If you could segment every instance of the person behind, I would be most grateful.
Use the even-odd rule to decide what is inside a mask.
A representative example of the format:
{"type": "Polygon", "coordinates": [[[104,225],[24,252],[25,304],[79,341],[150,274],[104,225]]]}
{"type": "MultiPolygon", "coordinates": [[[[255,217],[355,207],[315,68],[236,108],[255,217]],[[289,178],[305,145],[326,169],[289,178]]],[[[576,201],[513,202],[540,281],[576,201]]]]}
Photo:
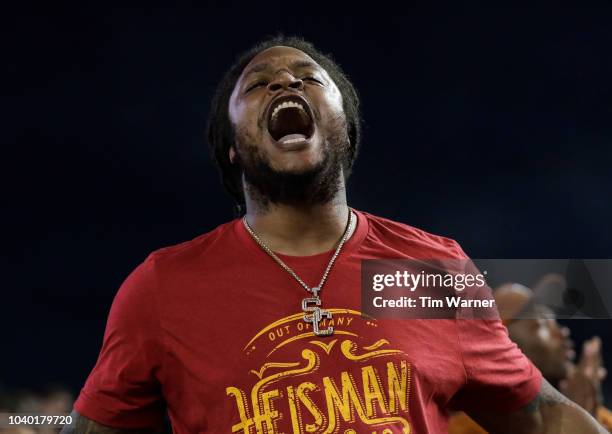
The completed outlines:
{"type": "Polygon", "coordinates": [[[4,425],[0,427],[0,432],[4,434],[54,434],[60,432],[60,425],[34,424],[19,424],[7,425],[7,416],[12,414],[15,415],[31,415],[60,416],[68,414],[70,412],[74,398],[71,392],[64,386],[57,384],[50,384],[36,390],[20,389],[9,392],[0,390],[0,413],[4,417],[1,421],[4,425]]]}
{"type": "MultiPolygon", "coordinates": [[[[207,135],[213,158],[241,216],[192,240],[155,251],[127,277],[113,302],[100,355],[74,406],[75,423],[64,432],[103,433],[153,432],[161,427],[167,411],[175,433],[267,433],[280,432],[405,433],[439,433],[447,430],[448,408],[464,409],[493,432],[601,433],[596,420],[553,388],[508,338],[500,320],[371,320],[361,314],[361,262],[366,259],[401,258],[467,259],[458,242],[349,207],[345,186],[358,153],[361,137],[358,94],[340,66],[304,39],[280,36],[263,41],[240,56],[221,81],[211,104],[207,135]]],[[[370,83],[375,86],[398,73],[394,65],[380,64],[370,83]]],[[[380,152],[391,152],[395,144],[376,143],[380,152]]]]}
{"type": "MultiPolygon", "coordinates": [[[[575,362],[574,344],[570,337],[570,330],[556,321],[554,312],[547,306],[537,303],[534,292],[525,286],[513,282],[501,286],[493,293],[501,317],[508,330],[510,339],[516,343],[521,350],[540,370],[547,381],[556,387],[566,396],[586,410],[608,429],[612,431],[612,413],[603,406],[603,398],[601,390],[601,384],[607,373],[602,360],[601,339],[596,336],[584,342],[579,360],[575,362]]],[[[449,434],[478,434],[487,432],[465,414],[461,413],[452,415],[449,434]]],[[[564,278],[559,275],[548,275],[543,277],[537,287],[554,284],[560,291],[564,289],[564,278]]]]}

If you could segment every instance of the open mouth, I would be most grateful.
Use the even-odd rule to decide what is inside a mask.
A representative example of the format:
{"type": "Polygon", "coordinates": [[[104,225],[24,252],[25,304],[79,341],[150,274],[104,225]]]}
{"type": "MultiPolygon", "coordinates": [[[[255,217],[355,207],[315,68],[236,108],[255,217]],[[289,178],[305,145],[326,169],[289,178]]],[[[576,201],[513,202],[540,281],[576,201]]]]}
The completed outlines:
{"type": "Polygon", "coordinates": [[[271,137],[276,141],[283,144],[292,144],[306,141],[314,134],[314,124],[310,108],[304,99],[298,96],[292,95],[293,96],[281,97],[273,102],[268,111],[268,131],[271,137]]]}

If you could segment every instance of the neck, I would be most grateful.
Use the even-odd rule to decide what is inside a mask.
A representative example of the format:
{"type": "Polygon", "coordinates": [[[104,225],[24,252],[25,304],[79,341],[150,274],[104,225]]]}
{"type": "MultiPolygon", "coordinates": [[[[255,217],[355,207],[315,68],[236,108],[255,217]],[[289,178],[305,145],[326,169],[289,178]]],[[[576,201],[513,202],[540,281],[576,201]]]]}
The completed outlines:
{"type": "Polygon", "coordinates": [[[322,204],[299,206],[279,204],[273,204],[261,205],[247,195],[246,200],[247,209],[246,216],[248,223],[255,232],[274,252],[295,256],[307,256],[325,252],[334,249],[345,231],[349,216],[349,210],[346,200],[345,190],[341,189],[331,201],[322,204]]]}

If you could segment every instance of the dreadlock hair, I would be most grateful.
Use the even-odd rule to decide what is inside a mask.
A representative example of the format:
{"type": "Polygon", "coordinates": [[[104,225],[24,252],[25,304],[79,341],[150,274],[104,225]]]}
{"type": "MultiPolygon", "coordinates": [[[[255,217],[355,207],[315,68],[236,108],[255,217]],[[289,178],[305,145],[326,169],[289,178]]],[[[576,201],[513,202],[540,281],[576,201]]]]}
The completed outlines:
{"type": "Polygon", "coordinates": [[[339,65],[332,59],[331,55],[323,53],[316,49],[313,44],[300,37],[279,34],[260,42],[238,56],[233,64],[223,77],[217,87],[212,99],[206,129],[206,134],[211,155],[220,173],[221,179],[224,187],[234,200],[236,215],[243,215],[246,211],[242,179],[242,169],[236,164],[232,164],[229,159],[229,148],[235,144],[235,133],[234,128],[229,118],[229,100],[235,86],[246,65],[259,53],[274,46],[283,46],[295,48],[305,53],[325,69],[338,88],[342,96],[348,136],[350,141],[347,162],[344,172],[345,180],[349,177],[353,164],[357,156],[361,138],[361,120],[359,110],[360,103],[358,95],[352,84],[339,65]]]}

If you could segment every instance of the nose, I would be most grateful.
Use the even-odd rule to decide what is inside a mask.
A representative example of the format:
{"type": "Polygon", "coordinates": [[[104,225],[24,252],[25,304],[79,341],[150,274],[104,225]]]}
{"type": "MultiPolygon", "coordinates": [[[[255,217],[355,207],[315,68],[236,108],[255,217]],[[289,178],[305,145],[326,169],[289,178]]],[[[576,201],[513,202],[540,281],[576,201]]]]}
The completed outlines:
{"type": "Polygon", "coordinates": [[[281,71],[275,75],[275,77],[268,85],[268,90],[273,93],[289,89],[299,90],[303,89],[304,84],[302,80],[293,76],[293,75],[286,71],[281,71]]]}
{"type": "Polygon", "coordinates": [[[569,339],[571,334],[570,330],[568,327],[562,326],[560,328],[560,332],[563,337],[567,339],[569,339]]]}
{"type": "Polygon", "coordinates": [[[560,328],[560,332],[561,336],[565,343],[567,347],[573,348],[574,346],[574,342],[571,338],[571,333],[569,328],[564,326],[563,326],[561,327],[560,328]]]}

